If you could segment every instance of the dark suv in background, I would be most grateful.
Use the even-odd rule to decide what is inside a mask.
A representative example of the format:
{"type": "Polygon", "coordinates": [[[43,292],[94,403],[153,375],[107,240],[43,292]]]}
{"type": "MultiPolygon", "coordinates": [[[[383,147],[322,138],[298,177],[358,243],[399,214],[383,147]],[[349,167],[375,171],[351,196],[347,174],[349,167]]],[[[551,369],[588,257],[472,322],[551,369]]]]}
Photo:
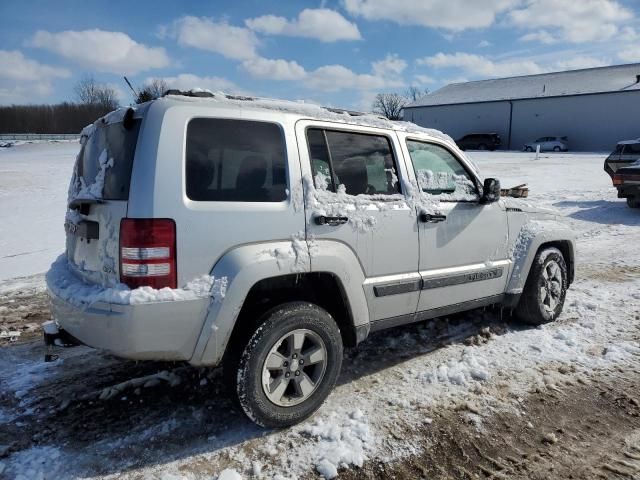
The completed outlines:
{"type": "Polygon", "coordinates": [[[455,142],[461,150],[488,150],[495,151],[501,144],[501,140],[499,135],[495,133],[475,133],[471,134],[467,134],[455,142]]]}

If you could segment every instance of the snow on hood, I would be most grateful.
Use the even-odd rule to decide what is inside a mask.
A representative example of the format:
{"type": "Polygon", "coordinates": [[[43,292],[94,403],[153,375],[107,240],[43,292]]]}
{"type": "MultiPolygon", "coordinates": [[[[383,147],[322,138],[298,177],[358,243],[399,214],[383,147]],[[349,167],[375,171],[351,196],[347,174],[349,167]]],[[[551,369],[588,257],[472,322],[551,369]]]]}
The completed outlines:
{"type": "Polygon", "coordinates": [[[533,204],[523,199],[508,197],[502,197],[501,201],[503,202],[506,208],[517,209],[521,210],[523,212],[533,214],[550,215],[554,216],[561,217],[562,215],[560,211],[554,208],[550,207],[543,207],[537,204],[533,204]]]}

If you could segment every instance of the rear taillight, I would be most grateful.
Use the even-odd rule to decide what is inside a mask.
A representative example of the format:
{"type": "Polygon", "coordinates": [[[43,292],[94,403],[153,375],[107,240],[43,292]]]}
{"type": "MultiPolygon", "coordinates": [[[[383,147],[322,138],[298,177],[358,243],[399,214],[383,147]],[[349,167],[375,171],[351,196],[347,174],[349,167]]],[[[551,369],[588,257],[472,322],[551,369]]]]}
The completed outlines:
{"type": "Polygon", "coordinates": [[[126,218],[121,220],[120,229],[120,280],[131,288],[146,286],[158,289],[165,287],[177,288],[176,235],[175,222],[170,219],[132,219],[126,218]]]}
{"type": "Polygon", "coordinates": [[[612,178],[614,187],[615,186],[618,185],[622,185],[624,182],[622,175],[618,174],[614,174],[612,178]]]}

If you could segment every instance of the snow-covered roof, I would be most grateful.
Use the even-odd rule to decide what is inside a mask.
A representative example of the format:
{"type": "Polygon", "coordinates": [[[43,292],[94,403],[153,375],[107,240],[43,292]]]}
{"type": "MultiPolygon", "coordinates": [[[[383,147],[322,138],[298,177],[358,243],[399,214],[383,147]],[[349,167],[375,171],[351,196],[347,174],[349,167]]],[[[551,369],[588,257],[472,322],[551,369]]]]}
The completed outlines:
{"type": "Polygon", "coordinates": [[[404,108],[498,101],[531,98],[563,96],[636,90],[640,91],[640,63],[550,73],[449,84],[434,92],[412,103],[404,108]]]}
{"type": "Polygon", "coordinates": [[[627,145],[640,144],[640,138],[637,139],[629,140],[627,140],[618,142],[618,145],[627,145]]]}
{"type": "Polygon", "coordinates": [[[361,113],[338,108],[324,107],[313,103],[256,97],[249,97],[228,95],[223,92],[212,92],[200,89],[183,92],[171,91],[155,102],[190,102],[213,107],[222,107],[226,108],[233,107],[249,110],[253,109],[262,110],[277,111],[286,114],[293,114],[303,118],[354,125],[382,128],[411,133],[419,133],[453,143],[451,137],[437,130],[422,127],[413,123],[404,121],[392,121],[375,113],[361,113]]]}

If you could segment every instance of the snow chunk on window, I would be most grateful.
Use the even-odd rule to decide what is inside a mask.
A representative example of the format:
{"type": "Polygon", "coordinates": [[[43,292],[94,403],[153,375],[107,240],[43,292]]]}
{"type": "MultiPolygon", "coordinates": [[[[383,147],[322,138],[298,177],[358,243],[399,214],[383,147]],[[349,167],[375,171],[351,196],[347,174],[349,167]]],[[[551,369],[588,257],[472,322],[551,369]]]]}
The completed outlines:
{"type": "Polygon", "coordinates": [[[430,170],[417,170],[418,183],[423,191],[439,196],[439,200],[452,201],[473,201],[478,199],[478,195],[474,184],[466,175],[457,175],[451,172],[434,172],[430,170]]]}

